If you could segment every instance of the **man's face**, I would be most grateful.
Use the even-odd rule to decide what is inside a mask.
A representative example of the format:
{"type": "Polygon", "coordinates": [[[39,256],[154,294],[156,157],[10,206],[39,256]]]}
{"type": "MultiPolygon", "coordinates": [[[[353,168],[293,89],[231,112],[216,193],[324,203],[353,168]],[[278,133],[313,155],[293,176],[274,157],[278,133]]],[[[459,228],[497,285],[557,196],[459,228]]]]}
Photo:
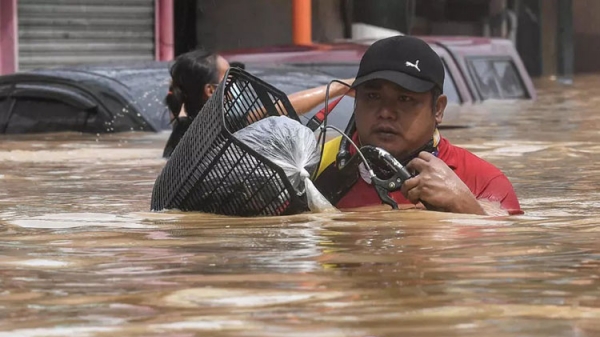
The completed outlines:
{"type": "Polygon", "coordinates": [[[370,145],[380,147],[389,152],[397,158],[403,158],[427,143],[431,138],[437,124],[441,123],[445,106],[446,98],[442,95],[433,108],[432,101],[432,96],[431,92],[420,93],[410,92],[391,82],[383,80],[372,80],[361,85],[357,89],[355,98],[356,102],[355,115],[356,128],[362,145],[370,145]]]}

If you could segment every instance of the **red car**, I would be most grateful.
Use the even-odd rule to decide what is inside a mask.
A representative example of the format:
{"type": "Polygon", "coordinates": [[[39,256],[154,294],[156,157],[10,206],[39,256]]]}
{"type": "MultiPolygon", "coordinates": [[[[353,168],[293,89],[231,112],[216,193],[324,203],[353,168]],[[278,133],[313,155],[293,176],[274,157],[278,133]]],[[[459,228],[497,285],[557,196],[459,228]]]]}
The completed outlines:
{"type": "MultiPolygon", "coordinates": [[[[427,36],[422,38],[436,51],[443,61],[446,72],[446,80],[444,84],[444,93],[448,96],[450,104],[447,110],[445,120],[451,123],[458,111],[458,105],[477,103],[492,99],[499,100],[536,99],[536,92],[531,79],[515,48],[510,40],[476,37],[441,37],[427,36]]],[[[320,72],[335,78],[350,78],[356,75],[361,57],[373,40],[354,40],[328,44],[316,44],[308,46],[280,46],[267,48],[234,50],[222,54],[230,61],[242,62],[252,71],[252,66],[273,67],[281,66],[302,68],[320,72]]]]}

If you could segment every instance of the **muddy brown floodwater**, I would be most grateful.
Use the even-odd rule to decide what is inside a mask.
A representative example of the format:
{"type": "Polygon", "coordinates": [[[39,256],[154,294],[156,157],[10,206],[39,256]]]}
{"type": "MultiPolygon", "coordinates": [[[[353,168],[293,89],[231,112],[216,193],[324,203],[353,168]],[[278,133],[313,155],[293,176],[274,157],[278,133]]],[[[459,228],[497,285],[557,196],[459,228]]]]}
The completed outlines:
{"type": "Polygon", "coordinates": [[[600,77],[578,77],[571,88],[548,81],[537,81],[540,96],[537,102],[493,102],[461,109],[458,119],[471,128],[444,130],[442,135],[500,167],[513,183],[526,215],[513,217],[486,217],[411,210],[394,212],[298,215],[289,217],[242,219],[178,212],[153,213],[148,211],[152,184],[165,162],[160,158],[167,134],[132,133],[112,135],[55,134],[1,137],[0,147],[0,336],[495,336],[600,336],[600,77]]]}

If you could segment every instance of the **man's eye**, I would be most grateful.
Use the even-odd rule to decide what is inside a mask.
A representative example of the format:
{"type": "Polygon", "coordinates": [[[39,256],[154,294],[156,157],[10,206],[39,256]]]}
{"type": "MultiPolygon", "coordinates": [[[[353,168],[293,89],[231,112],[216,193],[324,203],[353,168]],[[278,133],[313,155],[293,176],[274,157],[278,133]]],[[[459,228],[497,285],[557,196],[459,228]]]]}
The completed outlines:
{"type": "Polygon", "coordinates": [[[412,97],[404,95],[403,95],[399,97],[399,100],[402,102],[407,102],[412,100],[412,97]]]}
{"type": "Polygon", "coordinates": [[[367,93],[367,97],[370,99],[377,99],[379,98],[379,94],[375,93],[367,93]]]}

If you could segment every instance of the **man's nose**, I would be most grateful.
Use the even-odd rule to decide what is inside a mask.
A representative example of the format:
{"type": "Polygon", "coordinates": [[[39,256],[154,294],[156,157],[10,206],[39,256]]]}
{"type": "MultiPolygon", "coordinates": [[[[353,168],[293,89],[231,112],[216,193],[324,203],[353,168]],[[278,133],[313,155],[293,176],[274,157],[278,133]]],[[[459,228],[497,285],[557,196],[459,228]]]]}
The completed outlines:
{"type": "Polygon", "coordinates": [[[379,118],[388,119],[394,119],[396,118],[396,114],[395,109],[389,104],[385,104],[384,102],[378,112],[378,116],[379,118]]]}

